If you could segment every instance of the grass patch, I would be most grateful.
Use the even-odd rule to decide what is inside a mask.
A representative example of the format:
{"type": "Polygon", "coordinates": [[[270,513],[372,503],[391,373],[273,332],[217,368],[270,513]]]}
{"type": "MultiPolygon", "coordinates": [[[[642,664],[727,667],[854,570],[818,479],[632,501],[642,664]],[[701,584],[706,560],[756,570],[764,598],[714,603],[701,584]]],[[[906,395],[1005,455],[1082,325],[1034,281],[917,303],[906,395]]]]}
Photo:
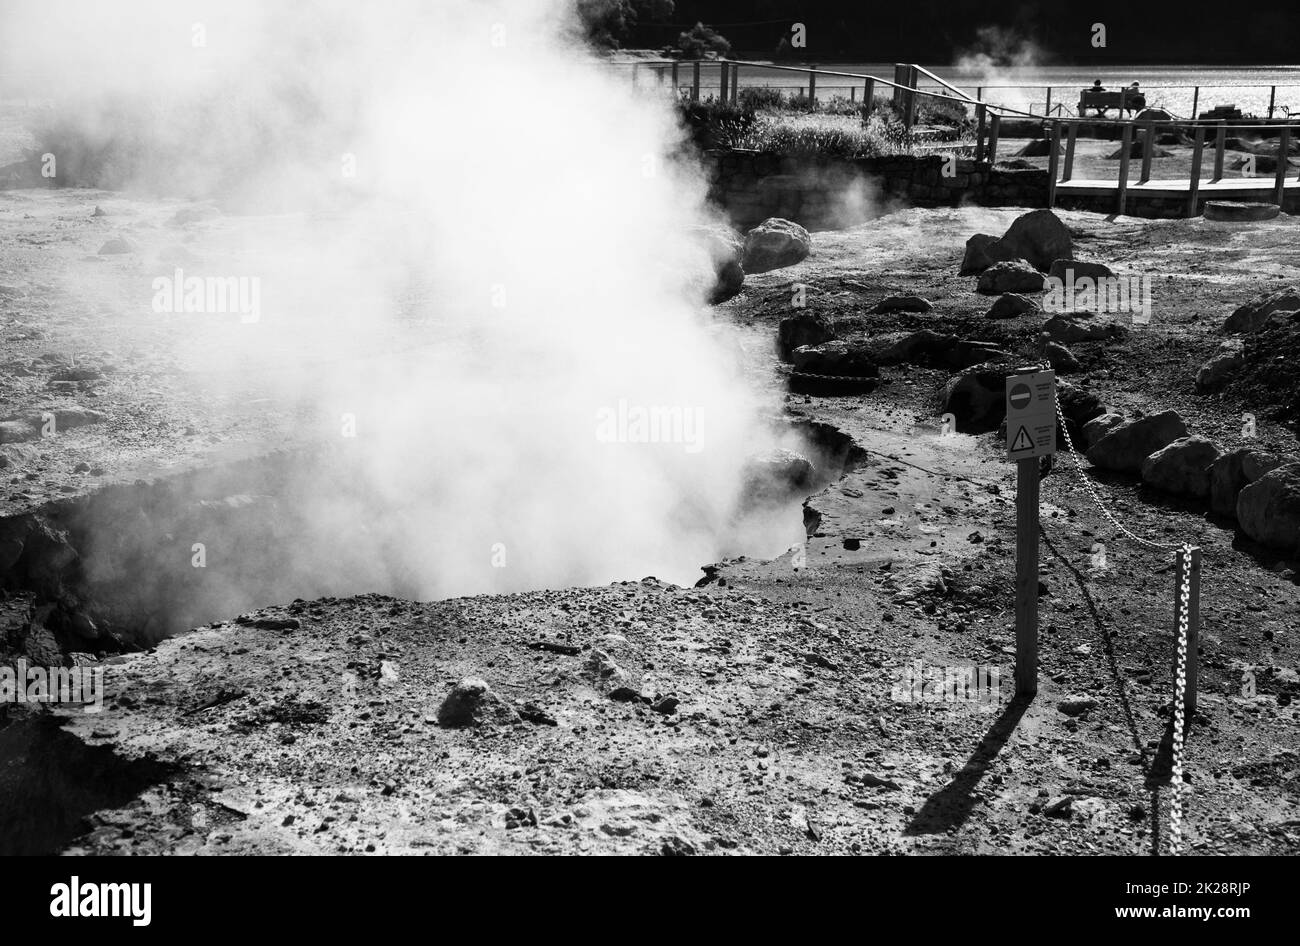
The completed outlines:
{"type": "Polygon", "coordinates": [[[747,128],[721,129],[720,144],[726,148],[751,150],[784,155],[819,155],[848,158],[912,153],[900,123],[886,115],[874,115],[865,122],[856,117],[819,114],[795,115],[780,113],[760,113],[747,128]]]}

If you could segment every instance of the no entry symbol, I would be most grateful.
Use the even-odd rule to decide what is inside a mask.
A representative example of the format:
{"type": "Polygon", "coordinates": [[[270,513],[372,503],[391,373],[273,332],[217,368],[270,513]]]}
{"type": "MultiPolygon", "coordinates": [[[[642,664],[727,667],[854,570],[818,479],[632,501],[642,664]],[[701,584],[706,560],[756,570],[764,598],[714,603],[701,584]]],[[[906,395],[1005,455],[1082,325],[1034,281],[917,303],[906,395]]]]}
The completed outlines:
{"type": "Polygon", "coordinates": [[[1012,407],[1018,410],[1023,409],[1028,406],[1032,398],[1032,393],[1030,387],[1025,384],[1018,384],[1013,386],[1008,396],[1009,402],[1012,407]]]}

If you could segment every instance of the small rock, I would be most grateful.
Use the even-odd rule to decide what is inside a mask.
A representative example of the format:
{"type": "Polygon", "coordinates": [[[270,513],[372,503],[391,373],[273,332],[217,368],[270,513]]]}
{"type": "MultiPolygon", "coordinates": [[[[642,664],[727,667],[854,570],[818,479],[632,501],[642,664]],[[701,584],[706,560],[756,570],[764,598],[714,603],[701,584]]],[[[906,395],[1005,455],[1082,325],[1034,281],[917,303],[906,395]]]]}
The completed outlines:
{"type": "Polygon", "coordinates": [[[1068,259],[1059,259],[1052,262],[1048,275],[1048,279],[1057,281],[1062,287],[1072,285],[1077,286],[1080,279],[1096,280],[1104,278],[1112,278],[1116,275],[1109,267],[1100,263],[1068,259]]]}
{"type": "Polygon", "coordinates": [[[1078,716],[1096,707],[1098,701],[1092,697],[1078,696],[1072,696],[1060,702],[1057,707],[1060,712],[1070,716],[1078,716]]]}
{"type": "Polygon", "coordinates": [[[109,240],[102,245],[98,251],[98,255],[116,255],[127,254],[135,252],[136,248],[130,241],[123,237],[116,237],[109,240]]]}
{"type": "Polygon", "coordinates": [[[1068,819],[1072,816],[1072,812],[1073,796],[1065,795],[1057,798],[1048,803],[1041,812],[1048,817],[1052,817],[1068,819]]]}
{"type": "Polygon", "coordinates": [[[1083,311],[1055,314],[1042,327],[1041,332],[1049,341],[1065,344],[1123,338],[1128,332],[1128,328],[1116,319],[1083,311]]]}
{"type": "Polygon", "coordinates": [[[1044,346],[1044,354],[1047,358],[1052,368],[1061,373],[1070,373],[1078,371],[1081,366],[1079,361],[1069,349],[1055,342],[1048,341],[1044,346]]]}
{"type": "Polygon", "coordinates": [[[584,670],[588,677],[603,691],[608,692],[627,685],[630,679],[629,674],[618,665],[605,651],[593,648],[584,666],[584,670]]]}
{"type": "Polygon", "coordinates": [[[495,693],[483,679],[470,677],[460,680],[444,700],[438,711],[438,723],[444,727],[456,727],[514,723],[520,721],[520,715],[495,693]]]}
{"type": "Polygon", "coordinates": [[[1044,289],[1044,276],[1023,259],[996,263],[981,274],[977,286],[977,292],[984,294],[992,294],[1038,292],[1044,289]]]}
{"type": "Polygon", "coordinates": [[[876,313],[881,313],[893,311],[900,311],[924,313],[933,310],[933,305],[927,300],[917,295],[890,295],[880,302],[869,312],[876,313]]]}
{"type": "Polygon", "coordinates": [[[1207,393],[1216,390],[1225,384],[1245,365],[1244,340],[1239,338],[1224,341],[1217,352],[1199,368],[1195,378],[1196,389],[1200,393],[1207,393]]]}
{"type": "Polygon", "coordinates": [[[809,256],[811,248],[811,239],[807,230],[792,221],[780,218],[769,218],[749,231],[745,236],[743,266],[744,274],[756,274],[796,264],[809,256]]]}
{"type": "Polygon", "coordinates": [[[1016,293],[1004,293],[996,300],[985,316],[991,319],[1008,319],[1039,311],[1040,307],[1036,301],[1024,295],[1016,293]]]}

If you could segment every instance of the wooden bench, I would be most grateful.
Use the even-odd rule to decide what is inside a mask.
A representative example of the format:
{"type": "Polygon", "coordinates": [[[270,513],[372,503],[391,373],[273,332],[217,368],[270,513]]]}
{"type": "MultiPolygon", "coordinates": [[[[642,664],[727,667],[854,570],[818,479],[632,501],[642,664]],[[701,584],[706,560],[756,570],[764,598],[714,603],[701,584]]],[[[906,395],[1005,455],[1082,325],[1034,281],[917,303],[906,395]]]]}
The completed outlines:
{"type": "Polygon", "coordinates": [[[1103,117],[1111,108],[1121,113],[1137,111],[1145,108],[1145,97],[1141,92],[1130,89],[1111,91],[1105,90],[1085,89],[1081,91],[1077,114],[1081,117],[1086,115],[1088,109],[1092,109],[1098,117],[1103,117]]]}

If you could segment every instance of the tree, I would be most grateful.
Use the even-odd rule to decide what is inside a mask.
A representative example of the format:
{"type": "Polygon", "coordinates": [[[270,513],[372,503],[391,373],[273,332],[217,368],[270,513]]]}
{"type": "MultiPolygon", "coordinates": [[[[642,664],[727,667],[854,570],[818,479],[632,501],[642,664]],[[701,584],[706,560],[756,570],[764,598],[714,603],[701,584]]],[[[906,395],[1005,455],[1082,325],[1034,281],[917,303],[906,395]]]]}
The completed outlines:
{"type": "Polygon", "coordinates": [[[587,41],[599,49],[617,49],[638,22],[660,20],[670,17],[674,9],[674,0],[577,0],[576,11],[587,41]]]}
{"type": "Polygon", "coordinates": [[[707,53],[711,52],[723,57],[731,50],[731,44],[713,29],[698,21],[691,30],[680,34],[676,45],[685,59],[698,59],[705,58],[707,53]]]}

